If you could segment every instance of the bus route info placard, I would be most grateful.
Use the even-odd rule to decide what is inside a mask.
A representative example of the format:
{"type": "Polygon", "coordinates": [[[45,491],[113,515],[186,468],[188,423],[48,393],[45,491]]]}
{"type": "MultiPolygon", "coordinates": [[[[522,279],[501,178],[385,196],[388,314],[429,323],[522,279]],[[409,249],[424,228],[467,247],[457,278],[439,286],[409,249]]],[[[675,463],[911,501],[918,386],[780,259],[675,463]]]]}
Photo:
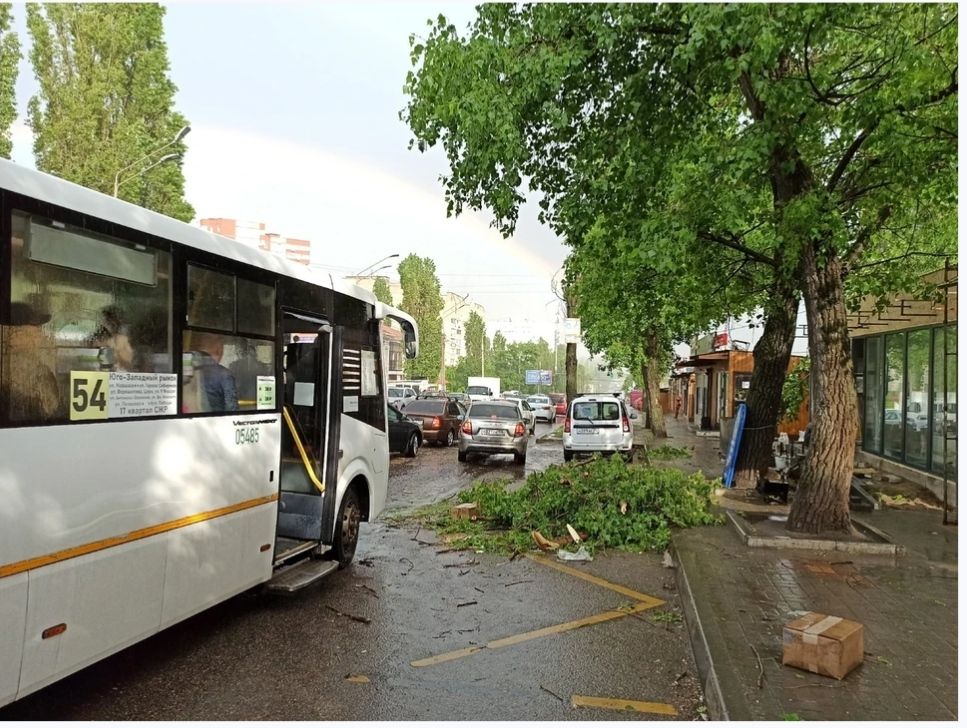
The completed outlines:
{"type": "Polygon", "coordinates": [[[726,488],[731,488],[734,477],[736,464],[746,417],[746,411],[747,407],[745,403],[740,403],[735,421],[728,453],[723,481],[726,488]]]}
{"type": "Polygon", "coordinates": [[[136,417],[171,415],[177,414],[178,375],[174,373],[110,372],[70,371],[70,420],[95,420],[136,417]]]}

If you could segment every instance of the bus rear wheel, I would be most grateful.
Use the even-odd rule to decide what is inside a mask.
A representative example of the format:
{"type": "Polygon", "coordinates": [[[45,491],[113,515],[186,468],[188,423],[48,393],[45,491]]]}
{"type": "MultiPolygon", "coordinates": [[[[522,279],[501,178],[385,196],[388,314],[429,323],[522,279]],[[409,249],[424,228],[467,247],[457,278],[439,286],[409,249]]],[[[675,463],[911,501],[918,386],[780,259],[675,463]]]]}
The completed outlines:
{"type": "Polygon", "coordinates": [[[362,515],[358,496],[354,490],[347,490],[342,501],[339,518],[336,525],[336,531],[334,535],[333,550],[334,559],[339,562],[339,568],[346,568],[353,560],[358,542],[360,525],[362,515]]]}

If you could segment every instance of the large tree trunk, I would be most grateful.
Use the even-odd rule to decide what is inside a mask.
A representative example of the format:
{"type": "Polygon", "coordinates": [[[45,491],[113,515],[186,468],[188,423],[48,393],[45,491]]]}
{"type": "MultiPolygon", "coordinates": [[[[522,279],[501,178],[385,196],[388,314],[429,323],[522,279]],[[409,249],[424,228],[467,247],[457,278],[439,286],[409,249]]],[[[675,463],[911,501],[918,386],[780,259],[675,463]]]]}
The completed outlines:
{"type": "Polygon", "coordinates": [[[574,400],[577,395],[577,343],[570,343],[566,345],[565,365],[566,383],[566,395],[568,403],[574,400]]]}
{"type": "Polygon", "coordinates": [[[787,524],[789,531],[816,533],[831,531],[850,532],[849,493],[853,467],[855,440],[858,426],[855,385],[853,380],[842,278],[842,262],[834,255],[820,264],[814,247],[811,243],[804,252],[802,269],[807,318],[810,331],[809,343],[815,414],[809,448],[787,524]]]}
{"type": "MultiPolygon", "coordinates": [[[[576,398],[578,386],[577,379],[577,343],[567,343],[565,359],[566,391],[567,403],[571,402],[576,398]]],[[[565,284],[564,289],[565,311],[568,318],[574,317],[577,313],[577,297],[572,286],[565,284]]]]}
{"type": "Polygon", "coordinates": [[[645,405],[648,411],[651,431],[656,438],[668,438],[664,415],[659,401],[661,372],[659,368],[663,353],[658,348],[658,337],[646,335],[644,343],[645,359],[643,367],[645,405]]]}
{"type": "Polygon", "coordinates": [[[734,486],[741,488],[755,488],[758,473],[765,473],[772,463],[772,445],[780,413],[782,389],[795,337],[795,329],[798,310],[798,295],[787,287],[777,284],[766,306],[764,332],[754,351],[754,367],[747,400],[747,415],[735,472],[734,486]]]}

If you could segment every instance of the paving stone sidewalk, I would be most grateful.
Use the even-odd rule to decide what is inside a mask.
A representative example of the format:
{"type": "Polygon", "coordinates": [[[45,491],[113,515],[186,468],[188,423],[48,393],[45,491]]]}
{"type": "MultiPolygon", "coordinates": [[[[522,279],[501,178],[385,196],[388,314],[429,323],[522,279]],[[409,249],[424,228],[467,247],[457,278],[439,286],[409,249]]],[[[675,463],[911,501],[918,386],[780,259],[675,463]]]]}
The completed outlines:
{"type": "MultiPolygon", "coordinates": [[[[856,516],[881,530],[906,549],[906,554],[897,558],[837,552],[799,551],[746,547],[731,526],[695,528],[677,532],[673,540],[681,591],[696,658],[712,719],[763,720],[957,720],[957,528],[943,525],[940,512],[889,509],[856,516]],[[860,621],[865,627],[865,662],[841,682],[781,665],[782,625],[809,610],[860,621]]],[[[671,422],[669,444],[695,446],[694,465],[714,471],[718,444],[716,439],[695,437],[684,422],[671,422]]]]}

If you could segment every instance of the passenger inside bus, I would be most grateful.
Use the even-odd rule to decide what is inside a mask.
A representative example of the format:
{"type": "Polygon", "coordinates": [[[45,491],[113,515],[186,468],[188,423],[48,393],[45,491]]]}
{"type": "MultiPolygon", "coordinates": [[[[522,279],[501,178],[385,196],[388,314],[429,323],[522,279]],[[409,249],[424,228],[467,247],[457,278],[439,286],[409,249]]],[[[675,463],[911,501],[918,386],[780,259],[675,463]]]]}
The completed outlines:
{"type": "Polygon", "coordinates": [[[273,372],[273,365],[259,361],[257,354],[256,346],[248,340],[239,336],[236,340],[236,348],[239,358],[229,364],[229,369],[234,376],[237,388],[239,408],[253,410],[256,406],[258,376],[270,376],[273,372]]]}
{"type": "Polygon", "coordinates": [[[185,393],[187,411],[210,412],[221,412],[236,411],[238,407],[237,387],[235,377],[229,369],[220,363],[224,352],[224,339],[221,335],[205,332],[190,332],[190,350],[193,355],[193,380],[197,389],[197,401],[194,407],[189,404],[188,388],[185,393]]]}
{"type": "Polygon", "coordinates": [[[3,365],[0,369],[5,373],[9,390],[9,418],[14,421],[45,421],[63,416],[57,381],[52,369],[44,360],[44,356],[50,356],[53,351],[53,343],[41,327],[51,319],[49,314],[27,303],[13,301],[10,312],[10,325],[1,327],[3,334],[0,350],[3,355],[3,365]]]}
{"type": "Polygon", "coordinates": [[[122,322],[119,310],[114,305],[104,307],[101,312],[101,320],[92,338],[92,346],[100,349],[99,359],[111,371],[132,371],[134,367],[135,352],[131,339],[130,330],[128,326],[122,322]]]}

